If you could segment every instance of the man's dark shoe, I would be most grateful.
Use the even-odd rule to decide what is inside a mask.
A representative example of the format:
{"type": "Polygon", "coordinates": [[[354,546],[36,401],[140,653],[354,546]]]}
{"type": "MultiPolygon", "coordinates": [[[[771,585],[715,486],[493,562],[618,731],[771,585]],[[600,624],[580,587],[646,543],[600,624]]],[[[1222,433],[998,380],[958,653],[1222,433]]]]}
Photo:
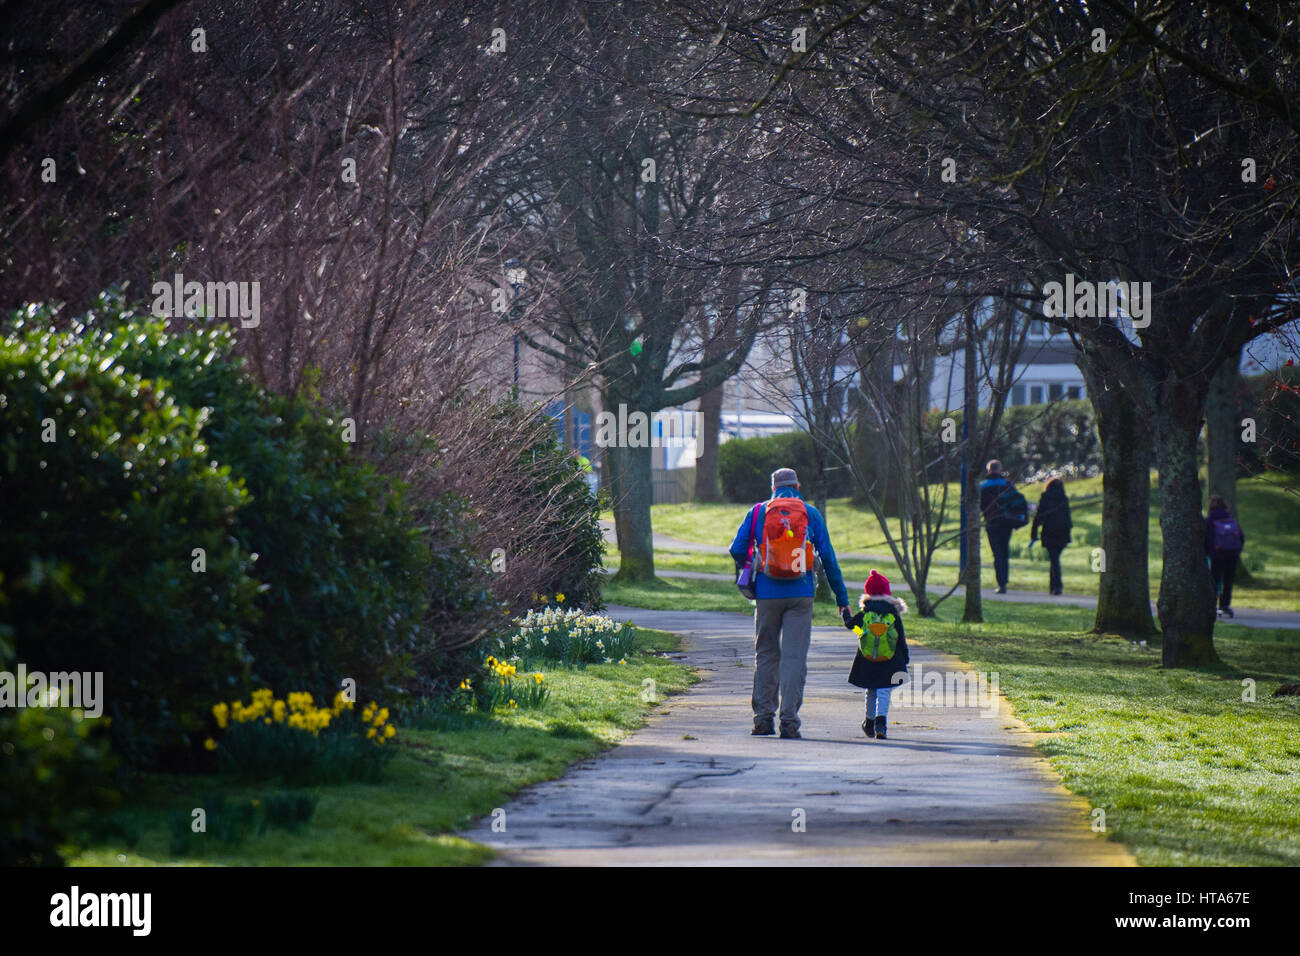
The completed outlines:
{"type": "Polygon", "coordinates": [[[1000,594],[1004,594],[1008,592],[1005,586],[998,586],[995,593],[1000,594]]]}
{"type": "Polygon", "coordinates": [[[1231,619],[1235,617],[1233,610],[1230,608],[1223,608],[1222,613],[1231,619]]]}
{"type": "Polygon", "coordinates": [[[875,719],[875,738],[882,740],[887,739],[887,724],[886,717],[878,715],[875,719]]]}
{"type": "Polygon", "coordinates": [[[790,725],[783,724],[780,729],[779,737],[782,739],[802,739],[801,734],[797,728],[790,725]]]}
{"type": "Polygon", "coordinates": [[[760,736],[769,736],[775,733],[774,721],[769,720],[767,721],[756,721],[751,731],[751,735],[760,736]]]}
{"type": "Polygon", "coordinates": [[[864,719],[861,727],[865,735],[869,738],[873,738],[876,736],[874,718],[868,717],[864,719]]]}

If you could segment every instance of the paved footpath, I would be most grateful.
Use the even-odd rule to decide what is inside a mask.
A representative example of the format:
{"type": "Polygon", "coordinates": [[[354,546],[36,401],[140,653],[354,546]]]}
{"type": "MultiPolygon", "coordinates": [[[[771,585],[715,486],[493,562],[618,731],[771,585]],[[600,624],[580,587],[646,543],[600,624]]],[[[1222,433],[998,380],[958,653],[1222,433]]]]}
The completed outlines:
{"type": "MultiPolygon", "coordinates": [[[[608,752],[573,767],[563,778],[531,787],[505,806],[505,832],[493,832],[490,816],[462,835],[502,851],[497,864],[571,865],[1133,865],[1125,849],[1091,831],[1087,803],[1064,789],[1050,766],[1032,747],[1034,736],[1002,703],[993,718],[977,707],[900,708],[897,701],[889,716],[890,738],[880,743],[862,736],[862,693],[846,683],[853,638],[841,628],[814,627],[800,741],[750,737],[754,628],[751,616],[719,612],[655,611],[611,606],[611,616],[683,635],[686,661],[704,677],[688,693],[667,699],[642,729],[608,752]]],[[[953,657],[912,643],[912,670],[969,670],[953,657]]]]}

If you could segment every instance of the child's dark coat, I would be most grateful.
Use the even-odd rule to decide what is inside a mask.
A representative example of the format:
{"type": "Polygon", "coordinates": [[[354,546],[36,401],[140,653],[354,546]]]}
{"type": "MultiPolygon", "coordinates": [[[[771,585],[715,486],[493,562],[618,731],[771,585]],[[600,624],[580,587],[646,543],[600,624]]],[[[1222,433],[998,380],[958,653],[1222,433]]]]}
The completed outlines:
{"type": "Polygon", "coordinates": [[[894,657],[888,661],[869,661],[857,649],[848,681],[855,686],[866,689],[872,689],[891,686],[906,680],[906,675],[896,682],[893,676],[901,672],[905,675],[909,662],[909,654],[901,615],[906,612],[906,605],[901,599],[888,595],[868,598],[862,603],[860,612],[848,621],[846,626],[850,629],[861,626],[866,612],[894,613],[899,637],[894,657]]]}

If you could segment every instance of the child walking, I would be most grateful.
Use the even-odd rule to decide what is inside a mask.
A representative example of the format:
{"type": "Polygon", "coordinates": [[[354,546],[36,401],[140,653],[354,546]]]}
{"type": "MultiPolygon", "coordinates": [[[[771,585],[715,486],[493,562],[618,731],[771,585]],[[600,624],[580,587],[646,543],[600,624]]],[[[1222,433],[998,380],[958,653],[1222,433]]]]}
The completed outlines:
{"type": "Polygon", "coordinates": [[[907,604],[900,598],[892,595],[889,581],[874,568],[864,584],[864,593],[860,600],[860,612],[851,618],[843,611],[844,624],[859,636],[858,648],[848,680],[853,685],[864,689],[865,717],[861,727],[868,738],[887,739],[887,716],[895,675],[902,674],[898,684],[905,680],[909,657],[901,617],[907,610],[907,604]]]}

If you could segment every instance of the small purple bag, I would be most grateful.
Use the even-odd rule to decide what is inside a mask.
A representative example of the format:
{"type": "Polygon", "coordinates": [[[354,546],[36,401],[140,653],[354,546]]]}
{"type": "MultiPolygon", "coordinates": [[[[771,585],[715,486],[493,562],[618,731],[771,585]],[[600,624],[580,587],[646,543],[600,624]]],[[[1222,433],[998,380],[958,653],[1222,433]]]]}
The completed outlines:
{"type": "Polygon", "coordinates": [[[761,503],[755,505],[751,513],[751,536],[750,551],[745,563],[738,573],[736,584],[741,594],[748,600],[756,600],[756,572],[753,566],[755,553],[756,525],[757,510],[761,503]]]}

